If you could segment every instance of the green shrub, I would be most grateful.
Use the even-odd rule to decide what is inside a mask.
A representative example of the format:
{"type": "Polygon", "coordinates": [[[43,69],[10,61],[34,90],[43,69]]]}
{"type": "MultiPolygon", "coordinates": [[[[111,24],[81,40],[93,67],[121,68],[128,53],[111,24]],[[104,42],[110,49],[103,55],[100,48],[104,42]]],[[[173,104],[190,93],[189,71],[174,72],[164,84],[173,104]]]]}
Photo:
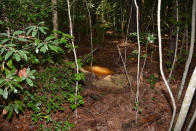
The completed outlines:
{"type": "MultiPolygon", "coordinates": [[[[39,81],[37,81],[36,77],[41,76],[34,74],[37,74],[36,70],[32,70],[35,66],[40,66],[44,63],[49,62],[55,62],[53,58],[57,59],[58,57],[63,55],[65,48],[69,48],[69,52],[72,48],[69,42],[72,38],[70,35],[59,32],[59,37],[60,38],[56,39],[53,34],[49,35],[45,32],[49,29],[44,26],[43,21],[37,25],[27,27],[25,31],[20,30],[13,32],[9,37],[7,33],[1,33],[0,44],[0,98],[1,100],[0,105],[0,109],[4,115],[7,115],[9,119],[11,118],[13,113],[19,114],[23,109],[27,107],[33,110],[36,116],[43,117],[41,106],[45,103],[44,107],[48,107],[45,113],[50,114],[51,111],[60,110],[61,108],[61,102],[64,100],[70,101],[71,105],[74,105],[73,109],[79,105],[83,103],[82,99],[80,95],[77,96],[79,101],[77,105],[72,104],[72,98],[75,90],[72,85],[76,80],[80,80],[82,74],[79,74],[76,78],[73,68],[70,77],[64,78],[65,74],[60,74],[63,76],[54,76],[57,77],[62,77],[64,81],[60,80],[61,84],[54,82],[52,88],[45,86],[40,90],[47,90],[47,95],[50,94],[50,98],[45,94],[42,96],[35,93],[37,92],[36,86],[39,90],[39,81]],[[64,89],[64,94],[58,95],[56,91],[60,91],[64,89]],[[34,88],[36,91],[33,92],[34,88]],[[67,99],[63,98],[67,97],[67,99]]],[[[47,120],[50,121],[50,117],[47,117],[47,120]]],[[[44,118],[48,115],[44,114],[44,118]]],[[[33,118],[35,122],[36,121],[34,116],[33,118]]]]}

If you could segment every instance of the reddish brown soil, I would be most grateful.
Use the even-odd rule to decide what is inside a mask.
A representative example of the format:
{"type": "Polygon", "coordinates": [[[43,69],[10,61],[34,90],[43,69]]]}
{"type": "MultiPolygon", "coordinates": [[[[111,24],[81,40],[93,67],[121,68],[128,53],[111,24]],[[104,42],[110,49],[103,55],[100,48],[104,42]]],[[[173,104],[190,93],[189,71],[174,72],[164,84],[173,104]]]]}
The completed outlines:
{"type": "MultiPolygon", "coordinates": [[[[85,104],[77,109],[78,118],[75,117],[75,113],[70,110],[68,106],[66,111],[53,114],[52,118],[56,120],[65,120],[69,118],[70,122],[75,123],[75,127],[72,131],[164,131],[168,130],[172,114],[172,106],[168,92],[165,86],[160,77],[159,72],[158,57],[156,54],[152,63],[150,61],[150,57],[149,57],[141,79],[140,91],[139,100],[140,98],[139,109],[141,112],[136,116],[135,103],[136,85],[137,59],[127,59],[127,69],[128,73],[134,77],[134,81],[132,83],[132,93],[130,88],[126,87],[122,89],[99,87],[93,86],[90,82],[92,78],[89,78],[92,76],[87,76],[88,82],[86,82],[83,88],[82,95],[85,101],[85,104]],[[154,73],[156,77],[157,75],[159,80],[153,89],[150,87],[150,83],[146,80],[154,73]]],[[[98,48],[94,53],[95,60],[94,64],[107,67],[113,70],[117,73],[123,73],[124,70],[116,48],[116,44],[123,45],[121,40],[117,41],[113,41],[115,40],[110,38],[103,43],[99,43],[94,46],[98,48]]],[[[1,116],[0,119],[0,131],[9,131],[16,130],[20,131],[29,130],[34,130],[38,128],[38,125],[33,125],[31,120],[31,116],[30,111],[26,110],[23,115],[19,115],[19,117],[14,116],[11,122],[9,122],[1,116]]],[[[82,41],[79,45],[80,48],[77,50],[80,57],[81,56],[90,53],[90,46],[89,42],[82,41]]],[[[171,88],[174,93],[176,99],[176,96],[181,79],[181,75],[176,74],[176,81],[171,83],[171,88]]],[[[132,50],[137,49],[137,44],[131,43],[127,47],[127,53],[131,54],[132,50]]],[[[124,54],[124,47],[121,47],[122,54],[124,54]]],[[[180,105],[180,100],[178,103],[178,112],[180,105]]],[[[143,52],[145,48],[142,48],[143,52]]],[[[141,62],[143,65],[143,60],[141,62]]]]}

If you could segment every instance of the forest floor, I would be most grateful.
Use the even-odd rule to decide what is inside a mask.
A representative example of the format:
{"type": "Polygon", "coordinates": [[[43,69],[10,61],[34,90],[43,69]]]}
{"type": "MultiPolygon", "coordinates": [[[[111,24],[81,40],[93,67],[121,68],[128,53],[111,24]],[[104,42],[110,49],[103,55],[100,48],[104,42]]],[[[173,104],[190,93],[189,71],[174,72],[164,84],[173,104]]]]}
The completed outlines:
{"type": "MultiPolygon", "coordinates": [[[[127,66],[127,71],[131,79],[131,87],[124,84],[120,88],[109,86],[102,84],[94,84],[91,82],[95,80],[98,81],[104,79],[109,76],[95,77],[95,78],[90,74],[86,75],[87,82],[83,86],[82,96],[84,97],[85,104],[77,109],[78,118],[76,118],[74,112],[69,109],[63,112],[57,112],[53,115],[53,119],[63,120],[69,118],[70,122],[75,124],[76,127],[70,130],[77,131],[164,131],[168,130],[172,114],[172,104],[167,90],[161,78],[159,71],[158,46],[157,45],[152,62],[150,56],[148,56],[144,70],[141,79],[139,99],[139,111],[137,117],[136,114],[135,103],[137,67],[137,57],[128,56],[126,64],[127,66]]],[[[122,54],[124,57],[124,40],[119,38],[113,38],[107,37],[103,43],[94,44],[94,48],[98,48],[94,53],[94,64],[97,65],[107,67],[114,71],[114,75],[120,74],[118,75],[124,74],[124,70],[116,45],[119,45],[122,54]]],[[[15,130],[21,131],[28,130],[35,130],[38,125],[32,125],[31,116],[31,112],[27,110],[18,117],[14,116],[11,122],[9,122],[1,116],[0,119],[0,130],[6,131],[15,130]]],[[[179,111],[182,100],[177,101],[177,94],[184,68],[184,65],[177,68],[174,73],[175,77],[175,81],[171,81],[170,86],[177,103],[177,113],[179,111]]],[[[84,40],[79,43],[79,47],[77,50],[78,55],[82,56],[90,53],[90,43],[84,40]]],[[[137,49],[137,43],[132,43],[128,42],[127,47],[127,54],[132,54],[132,51],[137,49]]],[[[164,69],[166,76],[168,76],[168,72],[166,68],[164,69]]],[[[142,57],[141,62],[141,68],[143,65],[144,59],[142,57]]],[[[145,51],[145,47],[142,47],[142,55],[145,51]]],[[[191,72],[194,66],[191,66],[190,71],[191,72]]],[[[191,73],[189,73],[189,77],[188,82],[190,78],[191,73]]],[[[165,54],[163,59],[166,59],[165,54]]]]}

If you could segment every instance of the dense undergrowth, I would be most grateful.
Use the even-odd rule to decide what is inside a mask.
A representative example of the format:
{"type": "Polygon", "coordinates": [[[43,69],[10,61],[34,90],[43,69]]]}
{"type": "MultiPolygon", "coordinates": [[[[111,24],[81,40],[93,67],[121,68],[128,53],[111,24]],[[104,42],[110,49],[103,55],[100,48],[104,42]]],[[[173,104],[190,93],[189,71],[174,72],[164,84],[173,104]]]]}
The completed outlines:
{"type": "Polygon", "coordinates": [[[0,69],[1,67],[0,76],[1,76],[0,81],[0,110],[4,116],[11,120],[14,113],[18,114],[23,113],[24,109],[32,110],[32,120],[35,124],[39,121],[40,122],[45,122],[49,124],[50,128],[45,127],[41,123],[40,130],[58,129],[66,130],[71,128],[74,126],[67,121],[69,120],[61,121],[56,121],[51,118],[51,114],[57,111],[61,111],[65,110],[64,104],[66,103],[70,104],[70,108],[73,110],[77,108],[79,105],[83,104],[83,100],[79,93],[75,96],[75,82],[85,78],[84,77],[83,74],[76,74],[73,67],[71,66],[75,63],[71,62],[61,65],[58,64],[62,63],[62,59],[65,51],[69,52],[73,49],[69,42],[72,38],[67,34],[61,33],[63,32],[58,32],[60,38],[56,38],[53,34],[49,35],[45,32],[49,29],[43,25],[45,24],[41,22],[37,25],[27,27],[25,31],[19,30],[14,32],[10,35],[6,33],[0,33],[0,69]],[[41,68],[42,68],[42,71],[35,71],[41,68]],[[51,65],[56,65],[48,67],[45,65],[51,65]],[[75,102],[75,97],[77,97],[77,102],[75,102]],[[47,67],[44,69],[41,67],[47,67]]]}
{"type": "MultiPolygon", "coordinates": [[[[41,72],[37,72],[36,75],[36,82],[35,89],[34,91],[30,93],[27,91],[25,93],[26,98],[24,99],[26,104],[28,108],[29,109],[33,111],[32,115],[32,119],[34,123],[38,123],[36,122],[41,121],[48,123],[52,123],[52,128],[57,129],[67,130],[74,126],[71,124],[66,120],[67,121],[59,121],[53,120],[50,115],[58,111],[64,112],[67,108],[65,105],[66,103],[70,103],[70,108],[74,109],[81,104],[83,104],[83,100],[81,96],[78,94],[77,99],[78,97],[78,105],[74,105],[75,95],[75,88],[73,88],[74,83],[75,81],[74,70],[67,65],[65,64],[62,66],[52,67],[48,67],[41,72]]],[[[41,124],[40,128],[47,129],[42,126],[41,124]]]]}

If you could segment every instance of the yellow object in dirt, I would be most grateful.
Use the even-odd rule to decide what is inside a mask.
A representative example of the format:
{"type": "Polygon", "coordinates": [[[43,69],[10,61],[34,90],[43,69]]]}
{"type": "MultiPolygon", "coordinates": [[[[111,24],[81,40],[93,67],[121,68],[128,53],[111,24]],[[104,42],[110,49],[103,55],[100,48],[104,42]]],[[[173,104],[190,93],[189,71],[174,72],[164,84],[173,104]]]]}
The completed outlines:
{"type": "Polygon", "coordinates": [[[91,72],[93,72],[97,75],[110,75],[115,74],[113,73],[115,72],[110,69],[106,67],[98,66],[91,66],[93,67],[89,66],[85,66],[83,67],[84,71],[91,72]]]}

